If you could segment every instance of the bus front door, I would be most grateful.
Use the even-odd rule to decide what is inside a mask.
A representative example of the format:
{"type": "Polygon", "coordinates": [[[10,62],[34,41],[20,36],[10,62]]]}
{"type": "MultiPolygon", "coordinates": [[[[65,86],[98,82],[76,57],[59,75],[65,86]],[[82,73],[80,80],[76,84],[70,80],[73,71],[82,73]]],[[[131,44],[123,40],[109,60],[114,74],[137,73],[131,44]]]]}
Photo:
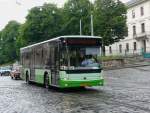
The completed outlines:
{"type": "Polygon", "coordinates": [[[58,54],[58,49],[56,46],[55,48],[51,48],[51,53],[54,53],[52,54],[51,55],[51,64],[52,62],[51,69],[51,84],[55,86],[58,86],[59,76],[59,61],[58,63],[59,59],[58,54]]]}

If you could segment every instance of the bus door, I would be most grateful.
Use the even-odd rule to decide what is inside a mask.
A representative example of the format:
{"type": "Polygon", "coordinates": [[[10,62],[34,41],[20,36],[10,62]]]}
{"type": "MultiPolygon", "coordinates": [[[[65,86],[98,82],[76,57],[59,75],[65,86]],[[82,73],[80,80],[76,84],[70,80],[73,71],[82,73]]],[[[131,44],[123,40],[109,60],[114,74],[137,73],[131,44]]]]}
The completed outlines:
{"type": "Polygon", "coordinates": [[[59,55],[58,51],[58,47],[57,46],[53,47],[55,46],[51,47],[51,51],[50,55],[51,59],[50,57],[51,61],[51,84],[57,86],[58,85],[59,77],[59,57],[58,53],[59,55]]]}
{"type": "Polygon", "coordinates": [[[35,58],[34,54],[35,56],[34,52],[35,53],[34,49],[32,49],[32,54],[30,54],[30,60],[31,58],[30,64],[31,62],[30,67],[30,80],[33,81],[35,80],[35,71],[34,67],[35,63],[34,64],[35,58]]]}

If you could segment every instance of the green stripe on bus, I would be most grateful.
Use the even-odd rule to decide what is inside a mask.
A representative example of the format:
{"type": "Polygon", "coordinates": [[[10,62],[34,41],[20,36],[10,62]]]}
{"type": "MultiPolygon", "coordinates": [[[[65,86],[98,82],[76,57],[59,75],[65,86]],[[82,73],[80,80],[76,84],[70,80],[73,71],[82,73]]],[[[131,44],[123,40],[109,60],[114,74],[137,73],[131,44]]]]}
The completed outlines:
{"type": "Polygon", "coordinates": [[[61,88],[74,87],[88,86],[103,86],[104,84],[104,79],[100,79],[102,80],[97,80],[83,81],[78,80],[80,81],[73,81],[65,80],[61,80],[59,81],[60,87],[61,88]]]}

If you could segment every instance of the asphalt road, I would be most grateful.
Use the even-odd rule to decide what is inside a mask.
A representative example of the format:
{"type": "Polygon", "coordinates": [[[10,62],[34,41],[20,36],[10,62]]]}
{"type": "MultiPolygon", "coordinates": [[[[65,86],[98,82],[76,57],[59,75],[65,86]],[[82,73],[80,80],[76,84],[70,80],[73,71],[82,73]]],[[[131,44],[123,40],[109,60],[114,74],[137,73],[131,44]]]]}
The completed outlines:
{"type": "Polygon", "coordinates": [[[106,82],[104,87],[95,87],[83,89],[76,89],[61,91],[54,89],[50,89],[48,90],[42,87],[35,85],[27,85],[24,81],[18,80],[11,80],[10,77],[4,76],[0,77],[0,113],[150,113],[150,67],[140,67],[136,68],[129,68],[118,70],[105,71],[105,78],[106,82]]]}

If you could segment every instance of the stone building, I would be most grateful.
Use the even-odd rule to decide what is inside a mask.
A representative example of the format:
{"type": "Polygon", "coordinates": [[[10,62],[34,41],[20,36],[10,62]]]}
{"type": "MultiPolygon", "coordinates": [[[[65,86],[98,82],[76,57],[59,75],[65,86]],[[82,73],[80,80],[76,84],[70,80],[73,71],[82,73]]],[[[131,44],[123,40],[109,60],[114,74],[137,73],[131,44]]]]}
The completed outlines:
{"type": "Polygon", "coordinates": [[[150,53],[150,0],[132,0],[127,3],[126,4],[128,9],[127,10],[127,18],[128,36],[124,38],[126,39],[120,40],[120,42],[115,43],[107,47],[106,48],[106,55],[116,55],[137,54],[141,54],[143,52],[150,53]]]}

